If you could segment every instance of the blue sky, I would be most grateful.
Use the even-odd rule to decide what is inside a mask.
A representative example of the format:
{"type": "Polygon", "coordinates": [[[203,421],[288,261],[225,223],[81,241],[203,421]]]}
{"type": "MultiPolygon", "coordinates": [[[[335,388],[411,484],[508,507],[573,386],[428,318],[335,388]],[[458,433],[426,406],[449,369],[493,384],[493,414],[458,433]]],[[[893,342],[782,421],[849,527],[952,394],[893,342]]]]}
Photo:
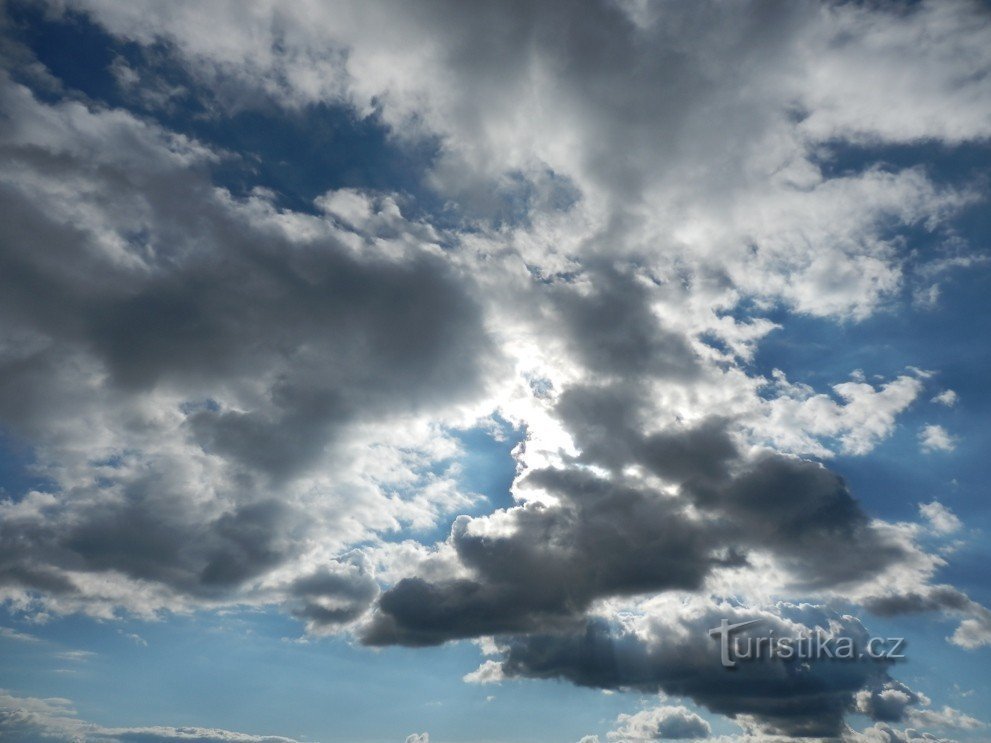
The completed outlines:
{"type": "Polygon", "coordinates": [[[11,741],[323,741],[327,743],[625,743],[693,739],[721,743],[802,740],[886,743],[990,740],[989,475],[991,237],[991,13],[985,3],[586,3],[329,3],[131,3],[11,1],[0,10],[0,734],[11,741]],[[894,664],[766,661],[726,672],[707,628],[754,617],[779,634],[906,638],[906,660],[894,664]]]}

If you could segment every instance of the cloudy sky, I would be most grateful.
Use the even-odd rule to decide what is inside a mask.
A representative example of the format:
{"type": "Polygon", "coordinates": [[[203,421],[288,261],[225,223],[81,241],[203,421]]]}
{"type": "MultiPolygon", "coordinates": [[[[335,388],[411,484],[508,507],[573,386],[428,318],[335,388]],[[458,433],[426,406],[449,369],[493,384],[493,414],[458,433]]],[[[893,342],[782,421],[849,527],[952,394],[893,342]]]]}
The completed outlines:
{"type": "Polygon", "coordinates": [[[14,742],[639,743],[653,740],[915,742],[991,740],[991,510],[988,506],[991,321],[991,6],[977,0],[918,2],[365,2],[9,0],[0,9],[0,738],[14,742]],[[708,628],[755,619],[779,636],[906,638],[904,660],[751,662],[727,671],[708,628]]]}

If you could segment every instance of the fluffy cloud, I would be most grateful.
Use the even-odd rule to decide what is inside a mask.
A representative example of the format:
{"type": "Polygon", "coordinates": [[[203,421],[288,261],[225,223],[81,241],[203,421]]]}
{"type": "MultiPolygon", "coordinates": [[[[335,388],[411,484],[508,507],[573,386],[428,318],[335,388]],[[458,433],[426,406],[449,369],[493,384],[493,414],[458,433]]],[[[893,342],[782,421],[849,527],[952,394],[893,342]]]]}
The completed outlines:
{"type": "MultiPolygon", "coordinates": [[[[840,477],[810,457],[867,454],[894,430],[899,415],[927,391],[928,375],[912,370],[872,383],[862,374],[816,386],[758,373],[750,363],[762,339],[779,327],[770,310],[852,323],[897,305],[909,276],[933,279],[939,262],[969,260],[966,245],[917,268],[908,235],[948,244],[953,216],[986,196],[979,184],[939,182],[923,167],[892,167],[865,154],[863,168],[836,169],[844,148],[982,141],[991,134],[986,76],[991,66],[991,23],[982,7],[967,2],[920,3],[904,9],[850,4],[591,3],[578,15],[569,4],[281,4],[117,3],[83,0],[50,4],[52,14],[80,11],[118,39],[156,50],[186,76],[181,90],[156,77],[156,65],[114,61],[113,79],[147,111],[173,110],[179,97],[209,100],[203,114],[221,121],[244,108],[279,108],[304,116],[316,104],[339,106],[384,126],[399,146],[429,142],[436,150],[420,185],[449,205],[444,213],[414,217],[399,194],[330,189],[304,210],[286,208],[264,183],[236,195],[211,179],[231,154],[137,114],[64,93],[41,95],[39,64],[13,45],[18,68],[0,81],[0,319],[0,422],[31,448],[50,485],[0,502],[0,595],[22,610],[152,613],[238,603],[278,604],[316,633],[349,631],[367,645],[424,645],[497,635],[501,652],[465,679],[558,678],[589,686],[679,694],[768,735],[838,735],[855,707],[887,723],[919,700],[876,665],[747,668],[729,675],[713,661],[707,628],[753,610],[784,632],[813,627],[862,636],[860,620],[804,604],[775,605],[768,597],[853,601],[881,613],[943,610],[963,620],[952,642],[974,648],[991,638],[987,609],[932,578],[943,560],[920,547],[921,527],[874,520],[840,477]],[[511,507],[454,519],[448,538],[424,545],[390,541],[402,528],[430,528],[475,502],[458,484],[456,430],[489,422],[495,414],[522,431],[511,507]]],[[[621,719],[621,739],[708,736],[708,723],[683,708],[663,707],[621,719]]],[[[954,516],[936,502],[921,507],[932,534],[954,531],[954,516]]],[[[951,450],[955,440],[938,425],[919,433],[923,450],[951,450]]]]}
{"type": "Polygon", "coordinates": [[[609,733],[608,739],[620,742],[637,743],[643,741],[650,741],[674,739],[697,739],[709,737],[712,728],[703,718],[682,706],[663,705],[630,715],[622,714],[617,720],[617,728],[609,733]]]}
{"type": "MultiPolygon", "coordinates": [[[[320,570],[338,570],[306,544],[318,533],[324,549],[338,549],[372,530],[432,521],[439,511],[468,502],[449,479],[422,471],[431,460],[449,458],[454,447],[436,424],[481,393],[494,352],[465,278],[440,257],[426,225],[406,222],[393,210],[388,227],[375,224],[389,204],[381,205],[361,228],[343,229],[327,218],[279,214],[264,195],[239,202],[209,184],[197,167],[212,155],[201,147],[120,112],[87,108],[79,103],[42,104],[21,86],[5,79],[0,92],[10,113],[0,132],[4,162],[3,318],[0,407],[8,431],[33,445],[58,494],[34,492],[3,504],[0,569],[9,596],[40,587],[69,609],[77,599],[146,611],[192,595],[209,602],[304,556],[314,575],[293,584],[289,593],[314,597],[320,570]],[[371,440],[378,445],[378,469],[359,453],[371,440]]],[[[341,582],[343,601],[372,595],[341,582]]],[[[316,622],[315,603],[301,612],[316,622]]]]}
{"type": "Polygon", "coordinates": [[[401,580],[381,597],[371,623],[361,632],[365,643],[434,644],[449,639],[528,631],[580,619],[596,599],[677,590],[699,590],[712,572],[746,566],[751,550],[769,554],[787,575],[786,582],[806,590],[837,588],[873,581],[889,567],[916,560],[914,548],[870,524],[839,478],[818,465],[777,455],[762,455],[747,463],[735,462],[733,445],[718,426],[708,423],[687,432],[662,434],[639,444],[643,464],[669,480],[683,483],[682,498],[618,484],[580,469],[531,471],[520,485],[545,492],[557,505],[547,506],[538,497],[523,506],[480,518],[458,517],[448,544],[458,559],[450,574],[427,581],[417,576],[401,580]],[[834,554],[839,541],[847,545],[842,556],[834,554]]]}
{"type": "Polygon", "coordinates": [[[877,389],[860,378],[834,385],[833,392],[841,402],[808,386],[789,383],[783,373],[776,371],[773,378],[777,394],[768,404],[768,416],[758,423],[777,447],[829,457],[831,450],[820,441],[824,438],[836,439],[844,453],[865,454],[892,432],[897,416],[917,398],[922,389],[922,382],[913,375],[903,375],[877,389]]]}
{"type": "Polygon", "coordinates": [[[939,451],[949,452],[954,450],[956,446],[956,438],[949,433],[942,426],[934,424],[928,424],[921,429],[918,435],[920,447],[923,452],[929,453],[939,451]]]}
{"type": "Polygon", "coordinates": [[[942,391],[933,397],[931,401],[948,407],[952,407],[956,405],[958,401],[958,396],[955,391],[948,389],[942,391]]]}
{"type": "Polygon", "coordinates": [[[863,690],[857,693],[855,698],[857,711],[868,716],[874,720],[886,722],[897,722],[903,720],[910,705],[929,704],[928,699],[918,694],[899,682],[889,682],[880,688],[872,690],[863,690]]]}
{"type": "Polygon", "coordinates": [[[951,510],[937,500],[927,504],[920,504],[919,509],[922,516],[929,521],[930,527],[933,532],[940,535],[950,534],[960,529],[962,525],[961,521],[951,510]]]}

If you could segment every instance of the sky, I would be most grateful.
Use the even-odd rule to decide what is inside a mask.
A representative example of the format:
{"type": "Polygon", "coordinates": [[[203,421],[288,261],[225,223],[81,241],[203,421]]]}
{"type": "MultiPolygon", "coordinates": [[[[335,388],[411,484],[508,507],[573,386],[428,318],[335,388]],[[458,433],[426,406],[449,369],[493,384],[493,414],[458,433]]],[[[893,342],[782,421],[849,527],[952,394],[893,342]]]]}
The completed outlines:
{"type": "Polygon", "coordinates": [[[991,6],[984,2],[655,1],[409,2],[6,0],[0,7],[0,736],[14,742],[150,743],[644,743],[648,741],[907,743],[991,742],[991,510],[988,506],[991,396],[991,6]],[[900,644],[899,658],[762,657],[724,667],[717,627],[748,622],[734,640],[813,637],[832,642],[900,644]]]}

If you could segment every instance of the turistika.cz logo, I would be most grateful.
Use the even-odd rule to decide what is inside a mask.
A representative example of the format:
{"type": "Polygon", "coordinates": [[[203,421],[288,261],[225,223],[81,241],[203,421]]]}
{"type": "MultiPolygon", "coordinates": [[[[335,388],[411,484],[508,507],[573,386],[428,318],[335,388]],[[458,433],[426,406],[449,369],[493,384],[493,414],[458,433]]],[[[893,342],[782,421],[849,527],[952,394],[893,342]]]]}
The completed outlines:
{"type": "Polygon", "coordinates": [[[753,627],[766,620],[760,618],[732,624],[724,617],[719,626],[708,630],[708,635],[719,640],[721,665],[726,668],[735,668],[738,662],[767,660],[792,661],[816,661],[831,660],[850,661],[861,660],[892,661],[904,658],[903,650],[905,643],[904,638],[869,637],[860,647],[856,638],[845,635],[830,636],[817,629],[798,636],[775,636],[773,627],[766,635],[742,634],[742,630],[753,627]]]}

